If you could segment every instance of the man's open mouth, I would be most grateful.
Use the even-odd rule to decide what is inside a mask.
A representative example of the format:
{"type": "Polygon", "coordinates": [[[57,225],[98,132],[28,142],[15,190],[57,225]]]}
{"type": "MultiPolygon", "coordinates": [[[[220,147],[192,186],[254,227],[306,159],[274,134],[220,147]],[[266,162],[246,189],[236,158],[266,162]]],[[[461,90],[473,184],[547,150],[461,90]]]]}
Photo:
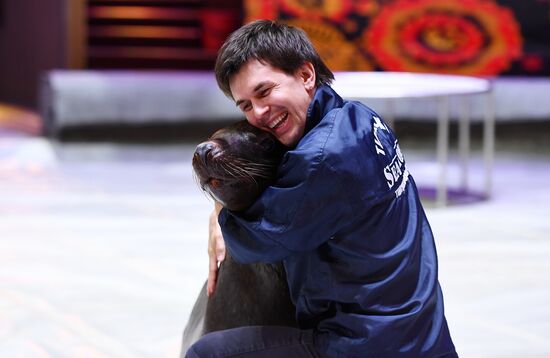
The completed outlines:
{"type": "Polygon", "coordinates": [[[274,120],[269,123],[268,126],[271,130],[274,130],[280,127],[288,117],[288,112],[285,112],[280,115],[274,120]]]}

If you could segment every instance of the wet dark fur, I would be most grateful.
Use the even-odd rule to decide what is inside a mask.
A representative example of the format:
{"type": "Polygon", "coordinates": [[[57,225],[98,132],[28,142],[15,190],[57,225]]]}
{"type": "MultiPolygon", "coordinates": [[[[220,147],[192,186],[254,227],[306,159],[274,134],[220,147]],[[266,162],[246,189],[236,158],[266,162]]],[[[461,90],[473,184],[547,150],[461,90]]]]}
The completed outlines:
{"type": "MultiPolygon", "coordinates": [[[[243,265],[235,262],[229,252],[219,269],[217,285],[214,295],[208,299],[206,295],[206,282],[203,286],[192,311],[183,336],[181,356],[184,356],[189,346],[203,335],[209,332],[244,326],[261,325],[297,326],[295,319],[295,308],[291,301],[283,264],[255,264],[243,265]]],[[[193,161],[194,172],[202,189],[217,200],[223,203],[226,208],[237,211],[246,209],[275,178],[276,171],[285,149],[268,133],[261,131],[250,125],[245,120],[218,131],[207,141],[199,144],[194,154],[193,161]]]]}

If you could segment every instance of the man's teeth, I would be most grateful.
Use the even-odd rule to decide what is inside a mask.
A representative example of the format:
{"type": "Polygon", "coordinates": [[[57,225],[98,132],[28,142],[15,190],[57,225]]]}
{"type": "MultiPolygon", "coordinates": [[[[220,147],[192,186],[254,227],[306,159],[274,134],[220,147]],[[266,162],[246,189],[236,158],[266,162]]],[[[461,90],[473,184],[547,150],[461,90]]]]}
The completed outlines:
{"type": "Polygon", "coordinates": [[[269,126],[270,129],[274,129],[276,127],[287,117],[287,113],[283,113],[275,120],[270,123],[269,126]]]}

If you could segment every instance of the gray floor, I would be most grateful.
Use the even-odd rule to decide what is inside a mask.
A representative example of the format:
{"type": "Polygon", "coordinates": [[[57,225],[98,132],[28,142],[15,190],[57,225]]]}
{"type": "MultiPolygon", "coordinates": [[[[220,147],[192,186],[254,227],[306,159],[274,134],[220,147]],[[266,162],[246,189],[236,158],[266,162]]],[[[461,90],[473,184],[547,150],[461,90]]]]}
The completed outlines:
{"type": "MultiPolygon", "coordinates": [[[[58,144],[39,138],[4,135],[0,139],[0,357],[177,357],[182,329],[207,271],[206,222],[212,203],[197,189],[191,174],[190,160],[192,145],[162,146],[87,144],[58,144]]],[[[436,236],[440,261],[440,281],[444,291],[448,321],[458,350],[462,357],[550,357],[550,210],[546,207],[550,201],[550,157],[547,152],[514,150],[498,150],[494,171],[494,194],[492,200],[440,208],[426,204],[429,219],[436,236]]],[[[432,153],[412,147],[403,149],[411,172],[419,184],[431,185],[437,173],[432,153]]],[[[482,164],[476,151],[471,165],[472,187],[480,186],[482,164]]],[[[454,166],[450,178],[458,177],[454,166]]]]}

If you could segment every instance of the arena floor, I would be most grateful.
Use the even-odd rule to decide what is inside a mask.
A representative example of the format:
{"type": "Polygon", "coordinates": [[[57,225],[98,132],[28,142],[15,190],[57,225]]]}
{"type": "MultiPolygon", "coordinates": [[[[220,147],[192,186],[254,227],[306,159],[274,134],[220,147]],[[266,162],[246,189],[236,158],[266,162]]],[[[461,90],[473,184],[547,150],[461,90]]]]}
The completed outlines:
{"type": "MultiPolygon", "coordinates": [[[[155,145],[51,142],[41,137],[0,132],[0,357],[178,357],[181,334],[192,305],[207,274],[206,224],[212,203],[197,189],[192,176],[190,162],[193,144],[155,145]]],[[[547,206],[550,201],[550,151],[546,148],[498,146],[494,167],[494,188],[491,200],[439,208],[425,203],[439,251],[440,279],[446,301],[446,315],[459,354],[463,357],[550,357],[550,211],[547,206]]],[[[412,174],[420,185],[432,185],[436,176],[433,154],[423,147],[405,144],[402,148],[412,174]]],[[[473,186],[481,182],[482,164],[478,152],[474,152],[471,170],[473,186]]],[[[454,168],[449,177],[458,177],[454,168]]]]}

